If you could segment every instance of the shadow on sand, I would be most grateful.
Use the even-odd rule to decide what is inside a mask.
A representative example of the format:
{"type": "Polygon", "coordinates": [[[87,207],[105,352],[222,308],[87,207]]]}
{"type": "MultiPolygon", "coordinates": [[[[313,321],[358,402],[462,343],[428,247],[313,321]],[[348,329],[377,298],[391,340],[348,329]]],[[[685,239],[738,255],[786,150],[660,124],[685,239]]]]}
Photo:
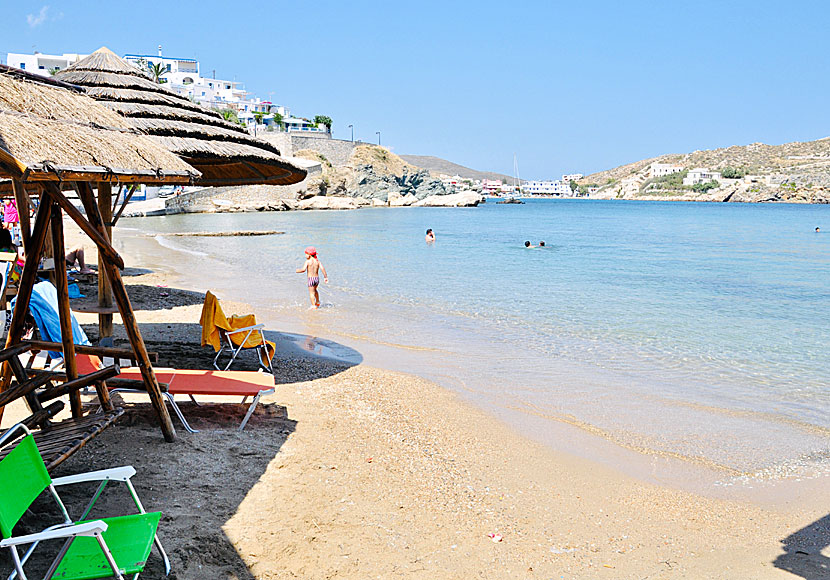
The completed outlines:
{"type": "MultiPolygon", "coordinates": [[[[58,476],[130,464],[138,471],[133,481],[146,509],[163,513],[158,533],[173,564],[169,579],[221,579],[254,580],[243,555],[239,554],[222,527],[236,514],[241,503],[269,469],[279,469],[271,464],[296,427],[296,422],[288,417],[288,410],[279,404],[281,386],[332,376],[362,361],[360,353],[333,342],[306,336],[268,333],[278,344],[275,366],[277,393],[266,398],[254,413],[244,431],[236,431],[248,406],[237,401],[199,405],[182,400],[181,409],[199,433],[188,434],[173,417],[179,438],[171,445],[163,441],[150,403],[127,403],[125,416],[61,465],[52,476],[58,476]],[[341,360],[326,359],[318,354],[339,355],[341,360]]],[[[197,324],[156,324],[140,324],[149,350],[159,352],[159,366],[212,369],[213,348],[199,346],[201,327],[197,324]],[[188,341],[174,341],[177,336],[188,336],[188,341]]],[[[110,484],[90,517],[133,513],[129,494],[117,484],[110,484]]],[[[54,503],[43,495],[15,531],[25,534],[59,521],[54,503]]],[[[75,517],[96,490],[81,484],[60,492],[75,517]]],[[[43,544],[27,569],[31,577],[41,577],[60,545],[43,544]]],[[[142,577],[164,578],[162,560],[152,553],[142,577]]],[[[254,353],[246,353],[234,363],[233,370],[256,370],[257,364],[254,353]]],[[[0,573],[9,573],[13,567],[6,553],[0,554],[0,573]]],[[[272,530],[250,529],[250,535],[276,533],[272,530]]],[[[88,324],[86,330],[94,335],[98,329],[88,324]]],[[[113,395],[113,402],[120,404],[119,395],[113,395]]],[[[116,324],[116,334],[124,329],[116,324]]],[[[123,339],[115,343],[126,345],[123,339]]]]}
{"type": "Polygon", "coordinates": [[[830,558],[822,554],[823,549],[830,547],[830,513],[782,540],[784,553],[773,562],[776,567],[808,580],[824,580],[830,578],[830,558]]]}

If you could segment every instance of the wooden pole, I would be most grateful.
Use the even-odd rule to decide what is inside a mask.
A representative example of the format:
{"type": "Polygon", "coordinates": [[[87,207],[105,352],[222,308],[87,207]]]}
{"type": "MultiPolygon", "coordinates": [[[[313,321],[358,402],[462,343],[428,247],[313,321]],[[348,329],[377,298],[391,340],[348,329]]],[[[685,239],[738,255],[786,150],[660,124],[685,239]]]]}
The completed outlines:
{"type": "MultiPolygon", "coordinates": [[[[32,234],[30,246],[27,250],[26,260],[19,284],[17,298],[10,325],[6,343],[6,347],[13,346],[21,341],[25,318],[27,314],[33,286],[36,280],[38,267],[43,248],[46,241],[50,218],[52,201],[49,197],[41,195],[41,200],[32,234]]],[[[12,374],[8,363],[4,361],[0,381],[0,392],[6,391],[10,383],[12,374]]],[[[0,419],[2,419],[4,407],[0,407],[0,419]]]]}
{"type": "MultiPolygon", "coordinates": [[[[158,418],[164,438],[169,442],[175,441],[176,437],[175,429],[163,399],[162,393],[154,372],[119,270],[117,266],[105,255],[104,265],[105,271],[111,282],[113,294],[132,347],[135,352],[144,383],[158,418]]],[[[93,191],[88,182],[78,182],[78,193],[87,214],[88,222],[101,236],[106,237],[106,227],[98,209],[93,191]]]]}
{"type": "Polygon", "coordinates": [[[20,222],[21,234],[24,249],[28,248],[30,241],[31,234],[30,213],[30,203],[29,196],[24,184],[18,180],[13,180],[12,184],[14,192],[20,222]]]}
{"type": "MultiPolygon", "coordinates": [[[[98,205],[106,230],[108,240],[112,240],[112,185],[108,182],[98,182],[98,205]]],[[[105,272],[103,255],[98,251],[98,305],[103,310],[111,309],[113,305],[112,291],[109,279],[105,272]]],[[[98,314],[99,324],[99,345],[112,346],[113,326],[113,314],[109,312],[102,312],[98,314]]]]}
{"type": "MultiPolygon", "coordinates": [[[[51,232],[55,274],[59,317],[65,369],[68,381],[78,378],[77,365],[75,354],[70,304],[69,300],[63,230],[63,220],[61,208],[56,204],[52,204],[51,213],[51,232]]],[[[80,394],[78,390],[69,392],[71,410],[74,418],[81,418],[82,412],[80,394]]]]}

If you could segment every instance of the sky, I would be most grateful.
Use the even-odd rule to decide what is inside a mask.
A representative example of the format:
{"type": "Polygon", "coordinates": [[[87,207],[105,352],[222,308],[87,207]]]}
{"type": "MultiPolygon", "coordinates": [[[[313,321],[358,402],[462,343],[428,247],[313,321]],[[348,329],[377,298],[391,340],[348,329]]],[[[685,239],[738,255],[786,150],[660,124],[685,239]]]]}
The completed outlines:
{"type": "Polygon", "coordinates": [[[757,142],[772,144],[813,140],[830,135],[829,79],[830,3],[814,1],[639,1],[434,1],[402,2],[336,1],[253,3],[201,0],[117,2],[42,0],[38,2],[1,0],[0,57],[5,64],[7,53],[89,53],[104,45],[117,53],[157,54],[159,44],[167,56],[200,59],[203,75],[240,81],[257,96],[289,107],[294,116],[330,115],[335,138],[351,138],[349,124],[354,124],[355,139],[381,143],[399,154],[433,155],[473,168],[513,175],[513,155],[517,156],[521,179],[557,179],[564,173],[590,173],[654,156],[757,142]]]}

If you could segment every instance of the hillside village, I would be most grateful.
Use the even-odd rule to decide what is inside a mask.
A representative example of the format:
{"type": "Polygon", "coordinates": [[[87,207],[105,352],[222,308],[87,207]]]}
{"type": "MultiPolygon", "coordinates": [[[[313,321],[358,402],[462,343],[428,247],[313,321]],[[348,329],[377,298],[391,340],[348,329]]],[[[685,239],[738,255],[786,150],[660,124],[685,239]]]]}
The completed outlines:
{"type": "Polygon", "coordinates": [[[807,142],[795,142],[782,145],[768,145],[761,143],[695,152],[683,155],[666,155],[637,162],[589,175],[579,181],[580,189],[590,193],[590,197],[604,199],[648,199],[694,201],[823,203],[830,203],[830,138],[807,142]]]}

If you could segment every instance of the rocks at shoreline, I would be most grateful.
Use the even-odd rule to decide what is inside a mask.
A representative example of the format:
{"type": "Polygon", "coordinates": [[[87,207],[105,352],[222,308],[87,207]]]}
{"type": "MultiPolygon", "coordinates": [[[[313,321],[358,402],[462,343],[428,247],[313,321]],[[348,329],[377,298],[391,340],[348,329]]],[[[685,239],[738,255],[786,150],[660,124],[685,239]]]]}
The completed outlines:
{"type": "Polygon", "coordinates": [[[320,168],[300,184],[285,187],[261,185],[233,187],[213,188],[169,198],[166,203],[167,213],[222,213],[251,211],[334,210],[357,209],[361,207],[404,207],[417,206],[440,207],[475,207],[484,200],[481,195],[471,191],[456,193],[448,190],[440,180],[434,177],[426,170],[414,167],[386,149],[372,145],[356,146],[345,165],[334,165],[320,153],[310,150],[297,151],[296,155],[320,168]]]}

